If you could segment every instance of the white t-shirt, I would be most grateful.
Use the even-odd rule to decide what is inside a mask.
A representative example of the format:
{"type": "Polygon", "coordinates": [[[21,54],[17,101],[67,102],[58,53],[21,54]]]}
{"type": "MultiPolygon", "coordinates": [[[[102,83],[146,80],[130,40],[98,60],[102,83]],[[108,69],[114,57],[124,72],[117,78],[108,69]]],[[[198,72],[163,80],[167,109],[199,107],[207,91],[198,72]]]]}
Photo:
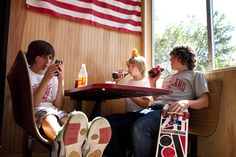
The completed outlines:
{"type": "MultiPolygon", "coordinates": [[[[54,107],[52,103],[54,99],[55,100],[57,94],[58,86],[58,79],[54,76],[49,82],[49,84],[48,84],[43,97],[40,104],[36,107],[51,107],[55,108],[54,107]]],[[[30,69],[29,68],[29,72],[30,80],[33,93],[37,88],[38,88],[40,83],[42,80],[44,76],[45,75],[42,75],[35,73],[30,69]]]]}
{"type": "MultiPolygon", "coordinates": [[[[134,86],[149,87],[150,87],[150,85],[149,81],[147,77],[145,77],[141,80],[136,81],[132,79],[130,79],[125,81],[124,84],[125,85],[134,86]]],[[[125,98],[125,108],[126,112],[131,112],[136,111],[141,109],[143,108],[139,106],[135,103],[129,98],[125,98]]],[[[143,96],[143,98],[146,98],[151,99],[151,96],[143,96]]]]}

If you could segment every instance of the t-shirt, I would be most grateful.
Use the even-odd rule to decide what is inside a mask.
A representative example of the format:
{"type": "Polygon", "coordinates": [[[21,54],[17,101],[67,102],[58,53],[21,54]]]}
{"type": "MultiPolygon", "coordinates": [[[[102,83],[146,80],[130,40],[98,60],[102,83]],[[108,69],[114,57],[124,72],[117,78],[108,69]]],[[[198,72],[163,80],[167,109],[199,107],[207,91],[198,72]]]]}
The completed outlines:
{"type": "Polygon", "coordinates": [[[170,103],[181,100],[193,100],[197,98],[202,95],[202,94],[207,92],[208,93],[209,91],[206,78],[204,74],[202,73],[191,70],[186,70],[188,71],[184,71],[173,74],[170,75],[165,78],[162,85],[162,88],[166,89],[170,89],[172,92],[172,94],[168,95],[163,95],[159,96],[155,102],[158,103],[170,103]]]}
{"type": "MultiPolygon", "coordinates": [[[[54,107],[52,103],[55,99],[57,94],[58,80],[54,75],[53,77],[49,82],[46,89],[43,97],[40,104],[36,107],[54,107]]],[[[39,85],[42,80],[44,76],[44,75],[39,74],[35,73],[30,69],[29,68],[29,72],[30,80],[33,93],[39,86],[39,85]]]]}
{"type": "MultiPolygon", "coordinates": [[[[150,87],[150,85],[149,81],[147,77],[145,77],[141,80],[139,80],[137,81],[133,79],[126,80],[124,83],[125,85],[134,86],[149,87],[150,87]]],[[[129,98],[125,98],[125,108],[126,112],[127,112],[131,111],[129,112],[136,111],[141,109],[143,108],[139,106],[135,103],[129,98]]],[[[151,99],[151,96],[143,96],[143,98],[146,98],[151,99]]]]}

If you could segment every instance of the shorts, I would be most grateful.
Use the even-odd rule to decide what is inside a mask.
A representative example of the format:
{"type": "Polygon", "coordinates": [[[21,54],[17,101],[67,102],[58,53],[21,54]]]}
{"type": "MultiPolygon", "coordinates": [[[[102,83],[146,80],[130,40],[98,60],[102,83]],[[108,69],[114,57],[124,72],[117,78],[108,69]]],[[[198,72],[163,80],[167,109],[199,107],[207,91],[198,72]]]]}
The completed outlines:
{"type": "Polygon", "coordinates": [[[35,114],[35,118],[36,124],[39,130],[41,127],[41,126],[43,118],[44,118],[49,115],[53,115],[59,120],[63,118],[63,117],[68,115],[68,113],[56,107],[35,107],[34,110],[35,114]]]}

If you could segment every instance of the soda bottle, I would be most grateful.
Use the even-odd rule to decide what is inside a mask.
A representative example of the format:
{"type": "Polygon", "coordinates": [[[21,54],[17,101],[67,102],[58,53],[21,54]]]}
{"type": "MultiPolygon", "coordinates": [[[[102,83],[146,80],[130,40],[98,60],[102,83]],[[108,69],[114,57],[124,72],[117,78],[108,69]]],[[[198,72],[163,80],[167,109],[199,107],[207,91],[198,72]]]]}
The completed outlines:
{"type": "Polygon", "coordinates": [[[80,87],[86,86],[88,82],[88,74],[86,69],[86,65],[84,64],[82,64],[82,66],[79,72],[78,77],[75,82],[75,88],[80,87]]]}
{"type": "Polygon", "coordinates": [[[157,66],[152,68],[152,69],[148,71],[150,77],[153,78],[159,75],[159,72],[160,74],[163,70],[164,72],[164,69],[158,65],[157,66]]]}
{"type": "Polygon", "coordinates": [[[128,74],[128,72],[124,70],[118,70],[114,72],[113,71],[112,76],[113,80],[118,79],[124,77],[128,74]]]}

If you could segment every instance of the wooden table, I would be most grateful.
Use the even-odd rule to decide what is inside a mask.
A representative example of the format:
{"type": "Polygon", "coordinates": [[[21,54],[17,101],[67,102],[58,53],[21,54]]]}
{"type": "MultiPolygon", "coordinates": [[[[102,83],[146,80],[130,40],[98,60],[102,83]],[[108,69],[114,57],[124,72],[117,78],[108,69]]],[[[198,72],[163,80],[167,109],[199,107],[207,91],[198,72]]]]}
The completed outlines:
{"type": "Polygon", "coordinates": [[[123,98],[131,97],[152,96],[157,96],[161,95],[170,94],[171,92],[170,90],[157,88],[142,87],[136,86],[121,85],[115,84],[101,83],[97,83],[95,84],[90,84],[86,86],[82,87],[65,90],[65,96],[69,96],[73,99],[80,101],[96,101],[96,104],[93,110],[91,117],[96,117],[94,116],[100,115],[101,106],[101,102],[107,100],[123,98]]]}

